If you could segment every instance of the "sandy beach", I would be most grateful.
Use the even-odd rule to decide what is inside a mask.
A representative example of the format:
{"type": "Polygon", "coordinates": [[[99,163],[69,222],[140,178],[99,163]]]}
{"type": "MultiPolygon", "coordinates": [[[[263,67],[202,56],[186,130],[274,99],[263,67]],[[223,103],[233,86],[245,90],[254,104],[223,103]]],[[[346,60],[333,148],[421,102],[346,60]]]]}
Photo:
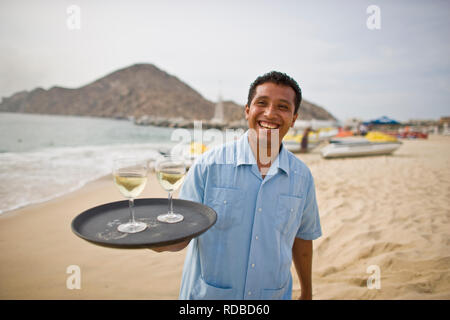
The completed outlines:
{"type": "MultiPolygon", "coordinates": [[[[323,233],[322,237],[314,242],[313,275],[313,299],[450,299],[450,136],[432,136],[427,140],[407,140],[392,156],[382,156],[324,160],[317,151],[299,156],[311,169],[315,180],[323,233]],[[366,281],[373,275],[369,270],[379,269],[380,288],[369,288],[366,281]]],[[[148,249],[130,250],[111,249],[93,245],[75,236],[70,226],[72,219],[85,210],[101,204],[123,199],[109,176],[88,184],[79,190],[53,200],[12,211],[0,215],[0,299],[177,299],[186,249],[176,253],[156,253],[148,249]],[[81,289],[67,289],[66,282],[69,276],[66,269],[72,265],[80,266],[81,273],[81,289]]],[[[142,197],[167,197],[152,173],[142,197]]],[[[299,283],[293,267],[294,299],[299,296],[299,283]]]]}

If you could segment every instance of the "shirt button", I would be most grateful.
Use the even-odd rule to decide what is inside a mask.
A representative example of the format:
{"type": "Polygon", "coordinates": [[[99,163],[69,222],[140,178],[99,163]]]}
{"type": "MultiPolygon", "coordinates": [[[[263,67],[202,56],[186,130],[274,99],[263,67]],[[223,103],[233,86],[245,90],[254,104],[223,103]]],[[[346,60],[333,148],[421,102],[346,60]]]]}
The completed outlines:
{"type": "Polygon", "coordinates": [[[258,236],[255,236],[255,239],[258,240],[258,236]]]}
{"type": "Polygon", "coordinates": [[[258,211],[261,212],[262,210],[262,208],[258,208],[258,211]]]}
{"type": "Polygon", "coordinates": [[[295,210],[292,208],[289,210],[292,212],[295,210]]]}
{"type": "Polygon", "coordinates": [[[249,297],[252,293],[251,291],[248,291],[248,292],[249,297]]]}
{"type": "Polygon", "coordinates": [[[255,264],[252,264],[251,267],[254,268],[255,266],[255,264]]]}
{"type": "Polygon", "coordinates": [[[228,202],[225,200],[222,202],[225,204],[228,202]]]}

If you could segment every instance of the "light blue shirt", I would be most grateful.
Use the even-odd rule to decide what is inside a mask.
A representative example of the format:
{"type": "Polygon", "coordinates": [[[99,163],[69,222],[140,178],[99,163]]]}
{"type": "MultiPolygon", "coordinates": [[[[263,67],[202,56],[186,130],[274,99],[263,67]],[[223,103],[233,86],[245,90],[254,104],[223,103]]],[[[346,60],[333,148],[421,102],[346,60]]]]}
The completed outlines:
{"type": "Polygon", "coordinates": [[[214,209],[218,216],[215,225],[206,232],[190,242],[184,266],[179,299],[292,299],[292,278],[290,270],[292,262],[292,249],[295,237],[307,240],[314,240],[322,235],[313,178],[305,164],[282,146],[279,154],[263,180],[258,168],[255,158],[248,143],[248,130],[239,140],[208,151],[199,158],[189,171],[181,191],[179,198],[202,203],[214,209]]]}

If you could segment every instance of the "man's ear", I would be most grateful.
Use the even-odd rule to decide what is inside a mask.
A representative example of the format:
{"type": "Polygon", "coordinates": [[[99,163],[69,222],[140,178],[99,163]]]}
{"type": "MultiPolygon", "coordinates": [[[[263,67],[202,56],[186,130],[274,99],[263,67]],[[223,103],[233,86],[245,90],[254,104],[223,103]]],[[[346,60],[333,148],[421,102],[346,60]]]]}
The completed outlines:
{"type": "Polygon", "coordinates": [[[290,127],[294,127],[295,122],[298,116],[298,113],[294,114],[292,123],[290,127]]]}
{"type": "Polygon", "coordinates": [[[248,120],[249,112],[249,110],[250,112],[249,107],[247,103],[245,106],[245,119],[248,120]]]}

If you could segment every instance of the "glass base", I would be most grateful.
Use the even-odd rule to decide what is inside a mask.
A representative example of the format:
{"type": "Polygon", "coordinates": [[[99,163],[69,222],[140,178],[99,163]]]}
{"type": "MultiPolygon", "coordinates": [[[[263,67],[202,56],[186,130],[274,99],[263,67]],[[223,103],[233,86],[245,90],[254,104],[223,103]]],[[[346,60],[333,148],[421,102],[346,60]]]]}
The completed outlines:
{"type": "Polygon", "coordinates": [[[117,227],[117,230],[124,233],[137,233],[143,231],[147,228],[147,224],[142,222],[127,222],[129,223],[122,224],[117,227]]]}
{"type": "Polygon", "coordinates": [[[176,214],[176,213],[171,214],[167,213],[168,214],[159,215],[157,218],[157,220],[162,222],[169,223],[176,223],[181,221],[185,218],[180,214],[176,214]]]}

